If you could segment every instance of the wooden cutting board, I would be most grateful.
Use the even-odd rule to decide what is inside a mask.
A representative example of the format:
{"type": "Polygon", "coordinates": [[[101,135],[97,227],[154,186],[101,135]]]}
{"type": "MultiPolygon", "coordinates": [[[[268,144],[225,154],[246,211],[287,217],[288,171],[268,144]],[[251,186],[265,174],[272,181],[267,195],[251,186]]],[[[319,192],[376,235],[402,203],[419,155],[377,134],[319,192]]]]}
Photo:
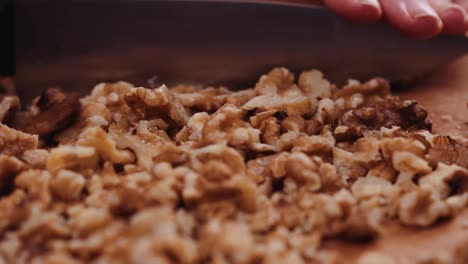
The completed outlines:
{"type": "MultiPolygon", "coordinates": [[[[339,251],[340,263],[358,263],[358,259],[365,253],[372,252],[377,252],[393,259],[395,264],[413,264],[422,257],[434,254],[442,257],[446,254],[464,253],[464,260],[455,263],[463,264],[468,263],[468,207],[454,219],[443,221],[428,229],[421,230],[406,228],[396,225],[389,228],[388,233],[383,235],[373,243],[359,245],[346,243],[341,241],[327,241],[326,247],[339,251]]],[[[466,56],[435,72],[424,81],[410,89],[396,93],[403,98],[416,100],[429,111],[430,117],[433,122],[433,131],[437,134],[455,135],[468,137],[468,54],[466,56]]]]}

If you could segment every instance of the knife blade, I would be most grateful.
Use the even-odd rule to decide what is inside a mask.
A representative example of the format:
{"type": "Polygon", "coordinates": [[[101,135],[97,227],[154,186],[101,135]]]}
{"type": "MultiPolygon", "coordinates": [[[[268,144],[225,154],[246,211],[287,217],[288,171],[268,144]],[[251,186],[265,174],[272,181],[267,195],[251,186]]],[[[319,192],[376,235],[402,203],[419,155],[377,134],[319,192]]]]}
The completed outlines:
{"type": "Polygon", "coordinates": [[[146,84],[147,79],[156,76],[161,83],[186,82],[212,84],[226,84],[236,87],[253,84],[259,75],[276,66],[284,66],[296,71],[313,68],[321,69],[330,80],[340,83],[350,77],[361,79],[378,76],[399,80],[429,72],[438,66],[468,51],[467,37],[441,36],[427,41],[417,41],[405,38],[385,24],[357,25],[339,18],[324,8],[315,5],[278,3],[266,1],[220,1],[198,0],[194,1],[152,0],[100,0],[16,0],[15,34],[16,38],[16,80],[19,91],[28,97],[36,96],[41,89],[50,86],[60,86],[69,90],[89,91],[96,82],[125,80],[139,84],[146,84]]]}

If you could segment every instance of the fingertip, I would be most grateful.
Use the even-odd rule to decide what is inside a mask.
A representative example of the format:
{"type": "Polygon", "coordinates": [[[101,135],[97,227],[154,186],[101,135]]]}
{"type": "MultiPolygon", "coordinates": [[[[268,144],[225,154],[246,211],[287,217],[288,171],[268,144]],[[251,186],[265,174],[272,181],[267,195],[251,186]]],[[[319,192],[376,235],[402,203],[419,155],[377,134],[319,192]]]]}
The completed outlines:
{"type": "Polygon", "coordinates": [[[382,16],[382,10],[380,6],[381,5],[376,5],[373,3],[365,1],[361,1],[361,3],[356,6],[356,9],[358,9],[357,14],[359,14],[360,15],[356,18],[356,22],[357,21],[365,23],[372,23],[378,21],[382,16]]]}
{"type": "Polygon", "coordinates": [[[426,14],[423,15],[415,17],[412,29],[411,28],[410,32],[414,38],[423,39],[425,39],[430,38],[435,36],[441,32],[443,28],[443,24],[440,18],[437,16],[426,14]]]}
{"type": "Polygon", "coordinates": [[[446,10],[441,11],[439,15],[443,22],[443,32],[448,34],[455,35],[463,35],[468,29],[468,17],[465,12],[462,8],[458,6],[454,6],[446,9],[446,10]]]}
{"type": "Polygon", "coordinates": [[[378,21],[382,16],[382,9],[377,0],[358,0],[360,1],[352,0],[324,0],[325,4],[336,13],[342,17],[357,22],[366,23],[370,23],[378,21]]]}

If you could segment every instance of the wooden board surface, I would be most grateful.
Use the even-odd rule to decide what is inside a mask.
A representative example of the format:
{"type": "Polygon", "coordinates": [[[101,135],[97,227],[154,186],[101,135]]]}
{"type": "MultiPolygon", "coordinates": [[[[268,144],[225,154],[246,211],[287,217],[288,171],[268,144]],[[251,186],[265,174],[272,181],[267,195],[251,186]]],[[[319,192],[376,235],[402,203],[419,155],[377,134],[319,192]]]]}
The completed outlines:
{"type": "MultiPolygon", "coordinates": [[[[370,252],[377,252],[390,257],[398,264],[412,264],[426,256],[435,255],[454,254],[464,252],[464,260],[456,263],[468,263],[468,207],[454,219],[440,222],[431,228],[422,230],[406,228],[396,225],[389,228],[388,232],[372,243],[359,245],[346,243],[341,241],[328,241],[325,246],[338,251],[341,259],[341,263],[356,263],[362,254],[370,252]]],[[[403,98],[416,100],[428,110],[432,121],[434,133],[468,137],[468,55],[460,59],[436,72],[423,82],[410,89],[397,94],[403,98]]]]}

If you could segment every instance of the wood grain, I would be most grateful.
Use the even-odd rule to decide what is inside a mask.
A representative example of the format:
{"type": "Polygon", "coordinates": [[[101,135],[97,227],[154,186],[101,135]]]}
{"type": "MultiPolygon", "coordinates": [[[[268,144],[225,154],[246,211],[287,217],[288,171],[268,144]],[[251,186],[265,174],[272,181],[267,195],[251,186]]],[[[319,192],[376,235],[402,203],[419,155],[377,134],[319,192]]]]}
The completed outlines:
{"type": "MultiPolygon", "coordinates": [[[[362,254],[372,251],[391,257],[397,264],[412,264],[423,258],[432,254],[461,254],[462,258],[459,263],[468,263],[468,207],[454,219],[443,221],[428,229],[421,230],[403,227],[395,224],[389,227],[386,233],[370,244],[352,244],[341,241],[327,241],[324,246],[339,253],[340,263],[356,263],[362,254]]],[[[444,134],[454,136],[468,136],[468,55],[462,58],[432,74],[429,78],[411,89],[396,93],[403,98],[417,100],[429,111],[433,124],[434,133],[444,134]]]]}

